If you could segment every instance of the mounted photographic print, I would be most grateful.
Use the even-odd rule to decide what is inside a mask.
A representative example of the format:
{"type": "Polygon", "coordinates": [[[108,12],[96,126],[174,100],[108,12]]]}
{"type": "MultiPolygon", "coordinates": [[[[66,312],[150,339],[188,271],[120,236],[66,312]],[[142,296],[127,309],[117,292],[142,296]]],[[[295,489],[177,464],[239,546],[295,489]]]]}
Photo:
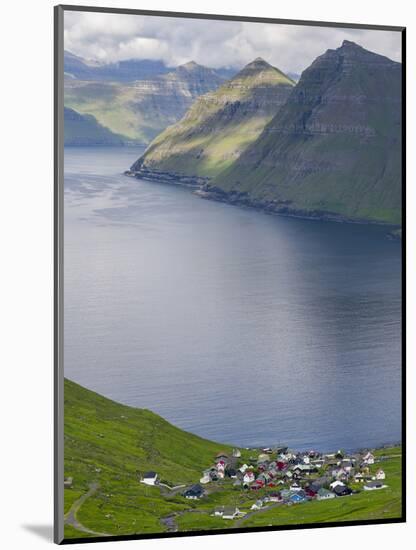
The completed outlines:
{"type": "Polygon", "coordinates": [[[63,543],[405,521],[404,315],[405,129],[405,32],[404,28],[69,6],[55,7],[55,315],[55,542],[63,543]]]}

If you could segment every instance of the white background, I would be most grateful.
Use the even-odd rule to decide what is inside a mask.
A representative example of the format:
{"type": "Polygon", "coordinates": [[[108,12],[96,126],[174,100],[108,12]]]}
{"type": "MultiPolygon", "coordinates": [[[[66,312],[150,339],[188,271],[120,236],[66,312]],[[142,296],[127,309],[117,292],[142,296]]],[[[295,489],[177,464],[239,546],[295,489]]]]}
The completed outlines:
{"type": "MultiPolygon", "coordinates": [[[[0,20],[1,66],[0,137],[1,141],[0,190],[0,323],[0,450],[0,504],[1,546],[8,550],[41,549],[51,543],[53,508],[52,461],[53,393],[53,301],[52,242],[53,218],[53,1],[45,0],[3,1],[0,20]]],[[[414,368],[415,348],[415,295],[412,282],[416,280],[414,259],[415,233],[415,192],[414,188],[416,144],[414,134],[416,83],[416,19],[411,6],[414,2],[403,0],[349,0],[345,2],[318,0],[300,0],[281,3],[262,0],[252,2],[226,0],[196,1],[185,0],[109,1],[84,0],[89,5],[182,11],[407,26],[408,30],[408,226],[408,362],[408,524],[321,529],[256,534],[110,543],[120,548],[189,549],[197,545],[202,550],[215,546],[218,550],[236,547],[243,550],[258,545],[330,549],[359,548],[408,548],[416,537],[415,420],[416,389],[414,368]]]]}

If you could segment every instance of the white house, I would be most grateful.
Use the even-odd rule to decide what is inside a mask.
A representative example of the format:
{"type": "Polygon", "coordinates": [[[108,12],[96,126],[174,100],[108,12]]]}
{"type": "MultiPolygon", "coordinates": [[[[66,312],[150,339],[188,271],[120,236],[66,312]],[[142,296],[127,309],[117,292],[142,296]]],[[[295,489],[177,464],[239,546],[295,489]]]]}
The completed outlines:
{"type": "Polygon", "coordinates": [[[209,483],[211,481],[211,477],[209,471],[208,472],[204,472],[203,476],[200,479],[200,483],[205,484],[209,483]]]}
{"type": "Polygon", "coordinates": [[[231,520],[235,519],[239,514],[240,516],[240,511],[238,508],[234,507],[225,507],[223,511],[222,518],[222,519],[227,520],[231,520]]]}
{"type": "Polygon", "coordinates": [[[244,483],[251,483],[255,480],[255,476],[252,470],[247,470],[244,475],[243,480],[244,483]]]}
{"type": "Polygon", "coordinates": [[[363,458],[364,463],[371,465],[375,463],[375,459],[374,455],[370,452],[368,452],[363,458]]]}
{"type": "Polygon", "coordinates": [[[247,464],[243,464],[239,469],[241,473],[245,473],[248,468],[248,465],[247,464]]]}
{"type": "Polygon", "coordinates": [[[153,486],[156,484],[157,480],[157,473],[152,471],[145,473],[141,481],[142,481],[142,483],[153,486]]]}
{"type": "Polygon", "coordinates": [[[375,477],[377,481],[378,480],[383,480],[387,477],[386,476],[385,472],[381,469],[379,469],[376,473],[375,477]]]}
{"type": "Polygon", "coordinates": [[[257,500],[251,507],[251,510],[258,510],[263,507],[263,502],[261,500],[257,500]]]}
{"type": "Polygon", "coordinates": [[[240,449],[236,448],[234,448],[232,452],[232,456],[235,458],[239,458],[241,457],[241,453],[240,449]]]}

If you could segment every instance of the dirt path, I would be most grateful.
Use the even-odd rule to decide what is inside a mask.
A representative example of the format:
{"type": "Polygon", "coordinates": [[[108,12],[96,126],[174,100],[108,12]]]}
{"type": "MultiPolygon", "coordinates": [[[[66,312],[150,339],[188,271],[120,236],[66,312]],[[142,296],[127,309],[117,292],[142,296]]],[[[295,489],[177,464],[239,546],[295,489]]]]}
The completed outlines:
{"type": "Polygon", "coordinates": [[[160,491],[162,495],[168,497],[172,497],[179,493],[184,491],[188,488],[192,486],[190,485],[188,486],[184,484],[173,487],[171,487],[165,484],[161,483],[157,485],[160,489],[160,491]]]}
{"type": "Polygon", "coordinates": [[[64,523],[71,526],[79,531],[93,535],[97,536],[106,537],[111,535],[104,533],[97,532],[89,529],[81,524],[77,518],[76,515],[83,503],[97,491],[99,487],[99,483],[94,483],[90,485],[88,492],[83,495],[73,503],[70,509],[64,517],[64,523]]]}
{"type": "Polygon", "coordinates": [[[164,517],[160,520],[163,525],[167,528],[167,532],[178,532],[178,526],[176,520],[179,517],[187,513],[204,514],[208,514],[207,510],[200,510],[192,508],[190,509],[183,510],[176,512],[174,512],[164,517]]]}

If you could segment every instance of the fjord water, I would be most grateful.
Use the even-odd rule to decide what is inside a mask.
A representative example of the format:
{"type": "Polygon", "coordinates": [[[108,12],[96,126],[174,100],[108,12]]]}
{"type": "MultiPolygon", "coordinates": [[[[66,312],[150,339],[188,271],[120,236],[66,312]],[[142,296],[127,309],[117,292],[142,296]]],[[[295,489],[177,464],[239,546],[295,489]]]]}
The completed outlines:
{"type": "Polygon", "coordinates": [[[65,152],[64,348],[65,376],[123,404],[151,409],[179,427],[214,440],[245,446],[271,445],[281,442],[299,449],[354,449],[401,441],[401,243],[387,239],[385,226],[342,224],[281,217],[197,198],[189,189],[137,180],[121,175],[141,154],[137,148],[66,148],[65,152]]]}

